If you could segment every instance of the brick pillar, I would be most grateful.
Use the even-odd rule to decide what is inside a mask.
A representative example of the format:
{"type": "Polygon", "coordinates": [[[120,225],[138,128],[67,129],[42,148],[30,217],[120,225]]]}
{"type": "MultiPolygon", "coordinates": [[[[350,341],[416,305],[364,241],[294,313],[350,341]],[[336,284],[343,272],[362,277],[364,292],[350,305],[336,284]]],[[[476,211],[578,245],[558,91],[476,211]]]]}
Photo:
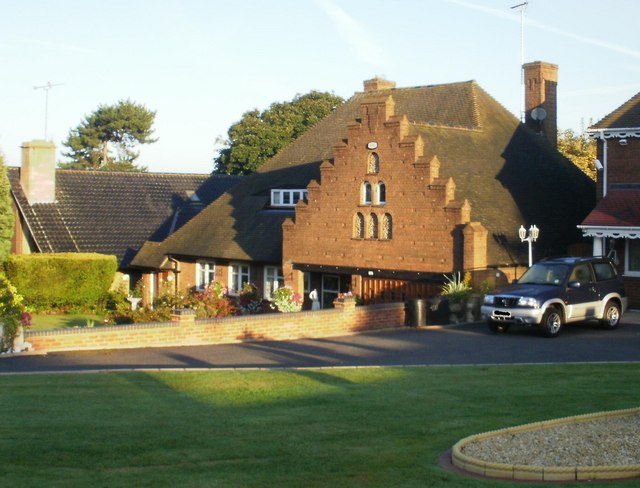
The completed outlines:
{"type": "Polygon", "coordinates": [[[171,321],[175,322],[184,327],[191,326],[195,325],[195,311],[192,309],[183,308],[181,309],[175,309],[171,316],[171,321]]]}

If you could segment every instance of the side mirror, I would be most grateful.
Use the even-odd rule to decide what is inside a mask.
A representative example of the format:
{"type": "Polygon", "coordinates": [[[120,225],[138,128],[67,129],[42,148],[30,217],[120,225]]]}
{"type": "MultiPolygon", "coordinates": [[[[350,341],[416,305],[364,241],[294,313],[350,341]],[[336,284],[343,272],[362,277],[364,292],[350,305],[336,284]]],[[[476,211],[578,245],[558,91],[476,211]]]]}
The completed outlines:
{"type": "Polygon", "coordinates": [[[577,289],[581,288],[581,283],[578,281],[572,281],[568,283],[568,287],[570,288],[577,289]]]}

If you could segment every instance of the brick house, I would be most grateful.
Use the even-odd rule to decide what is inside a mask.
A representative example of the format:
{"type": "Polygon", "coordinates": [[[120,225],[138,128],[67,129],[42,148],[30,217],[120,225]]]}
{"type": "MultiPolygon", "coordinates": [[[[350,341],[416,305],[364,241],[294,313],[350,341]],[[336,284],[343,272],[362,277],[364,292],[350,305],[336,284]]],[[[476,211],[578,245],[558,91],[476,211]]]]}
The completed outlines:
{"type": "Polygon", "coordinates": [[[528,82],[527,113],[543,107],[547,118],[529,117],[523,125],[474,81],[399,89],[392,82],[378,79],[365,81],[363,92],[357,93],[323,120],[226,193],[165,241],[145,244],[132,262],[150,277],[159,272],[174,272],[180,289],[205,286],[208,282],[221,281],[235,291],[248,280],[258,285],[267,299],[272,289],[285,283],[306,294],[315,288],[324,307],[330,306],[337,293],[352,290],[370,303],[403,300],[409,297],[424,297],[437,294],[445,273],[472,271],[475,283],[505,281],[519,274],[527,263],[527,248],[518,237],[518,227],[535,224],[542,230],[535,246],[536,256],[563,254],[582,239],[576,227],[592,208],[595,197],[594,183],[555,149],[555,98],[557,66],[538,62],[524,65],[528,82]]]}
{"type": "Polygon", "coordinates": [[[580,225],[584,236],[593,238],[593,255],[609,255],[613,257],[623,277],[629,298],[629,307],[640,308],[640,92],[587,130],[597,141],[598,167],[597,200],[596,206],[580,225]]]}
{"type": "Polygon", "coordinates": [[[23,143],[21,167],[7,167],[7,173],[10,185],[15,222],[12,252],[17,254],[75,252],[92,252],[117,256],[120,271],[139,274],[139,270],[129,268],[130,261],[141,246],[148,241],[162,241],[242,178],[233,176],[70,170],[55,169],[55,145],[50,142],[38,140],[23,143]]]}

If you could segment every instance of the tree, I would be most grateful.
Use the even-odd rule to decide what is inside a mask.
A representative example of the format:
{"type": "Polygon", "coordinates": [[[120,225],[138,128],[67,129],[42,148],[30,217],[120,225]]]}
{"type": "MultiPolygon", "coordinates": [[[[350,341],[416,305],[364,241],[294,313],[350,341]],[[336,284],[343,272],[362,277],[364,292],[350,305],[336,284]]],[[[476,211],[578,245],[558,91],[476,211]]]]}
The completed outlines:
{"type": "Polygon", "coordinates": [[[312,91],[304,95],[297,95],[291,102],[275,102],[267,109],[261,112],[256,109],[244,113],[241,119],[229,128],[227,140],[216,140],[224,146],[214,160],[214,172],[225,174],[247,174],[256,170],[259,166],[297,138],[308,129],[334,110],[344,100],[340,97],[326,92],[312,91]]]}
{"type": "Polygon", "coordinates": [[[11,250],[11,242],[14,231],[14,216],[11,203],[10,187],[7,175],[7,171],[2,154],[0,152],[0,263],[5,262],[11,250]]]}
{"type": "Polygon", "coordinates": [[[558,143],[557,147],[560,152],[571,161],[594,181],[596,180],[597,172],[595,166],[595,160],[597,155],[596,144],[595,140],[591,139],[584,133],[580,135],[575,133],[570,129],[562,131],[558,131],[558,143]]]}
{"type": "Polygon", "coordinates": [[[153,132],[152,127],[156,113],[143,106],[127,100],[119,102],[115,105],[102,105],[95,111],[84,119],[78,127],[70,131],[68,138],[63,144],[70,150],[63,155],[73,160],[68,163],[61,163],[59,167],[75,169],[138,171],[146,171],[146,168],[136,166],[133,161],[140,155],[134,149],[137,144],[143,144],[154,143],[157,139],[150,138],[153,132]],[[111,154],[114,149],[116,153],[115,157],[111,154]]]}

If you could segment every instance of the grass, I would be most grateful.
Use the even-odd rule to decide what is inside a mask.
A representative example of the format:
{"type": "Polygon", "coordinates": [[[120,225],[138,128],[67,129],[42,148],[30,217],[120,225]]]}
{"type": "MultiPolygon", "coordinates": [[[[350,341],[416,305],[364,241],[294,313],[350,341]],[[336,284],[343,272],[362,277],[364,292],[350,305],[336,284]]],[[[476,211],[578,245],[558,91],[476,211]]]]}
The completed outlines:
{"type": "Polygon", "coordinates": [[[54,315],[40,314],[32,314],[32,325],[30,330],[42,330],[61,329],[87,326],[87,321],[93,321],[94,325],[101,325],[104,320],[104,315],[78,314],[58,314],[54,315]]]}
{"type": "MultiPolygon", "coordinates": [[[[2,427],[0,431],[0,478],[4,486],[125,487],[181,486],[280,487],[516,487],[545,485],[489,481],[462,476],[439,468],[438,457],[460,439],[471,434],[545,419],[640,406],[640,364],[597,365],[561,365],[300,370],[268,371],[184,372],[0,376],[2,427]]],[[[640,488],[640,479],[615,484],[640,488]]],[[[611,487],[606,483],[588,483],[592,487],[611,487]]]]}

